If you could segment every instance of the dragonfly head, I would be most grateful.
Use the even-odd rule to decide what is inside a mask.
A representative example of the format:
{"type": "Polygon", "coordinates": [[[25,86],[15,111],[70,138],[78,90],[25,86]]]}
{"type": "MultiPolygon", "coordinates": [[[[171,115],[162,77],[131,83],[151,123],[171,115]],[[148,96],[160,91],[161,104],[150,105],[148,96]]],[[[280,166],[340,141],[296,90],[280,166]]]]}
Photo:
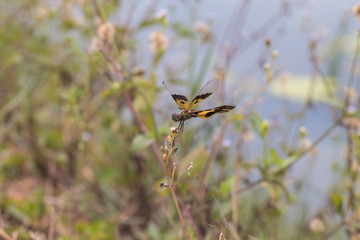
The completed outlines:
{"type": "Polygon", "coordinates": [[[172,115],[172,119],[175,123],[176,122],[180,121],[180,114],[176,113],[175,113],[172,115]]]}

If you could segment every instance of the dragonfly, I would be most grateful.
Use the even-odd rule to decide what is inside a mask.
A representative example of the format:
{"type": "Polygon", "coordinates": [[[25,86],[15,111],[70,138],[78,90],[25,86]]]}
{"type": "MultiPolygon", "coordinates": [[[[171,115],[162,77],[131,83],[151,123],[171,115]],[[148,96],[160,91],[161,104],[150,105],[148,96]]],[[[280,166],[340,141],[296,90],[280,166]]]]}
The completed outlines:
{"type": "Polygon", "coordinates": [[[203,110],[194,110],[195,107],[201,102],[213,94],[213,92],[217,89],[218,83],[218,79],[214,79],[207,82],[202,88],[199,93],[195,96],[190,103],[187,98],[183,95],[176,93],[172,90],[170,88],[164,81],[162,82],[165,87],[181,110],[180,114],[176,113],[172,114],[172,120],[175,122],[179,122],[179,126],[177,128],[178,136],[183,132],[184,128],[184,124],[186,120],[197,117],[201,118],[206,119],[210,118],[216,114],[228,112],[236,107],[231,105],[227,105],[219,106],[214,108],[203,110]]]}

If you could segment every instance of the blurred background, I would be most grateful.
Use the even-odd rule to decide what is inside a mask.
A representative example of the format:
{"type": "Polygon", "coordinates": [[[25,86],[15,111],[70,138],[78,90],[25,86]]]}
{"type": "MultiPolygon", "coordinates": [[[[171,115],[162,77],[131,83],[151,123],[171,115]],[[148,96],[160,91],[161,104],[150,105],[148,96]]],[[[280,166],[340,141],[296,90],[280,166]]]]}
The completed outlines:
{"type": "Polygon", "coordinates": [[[360,125],[359,71],[358,67],[360,8],[356,0],[299,0],[183,1],[59,0],[27,0],[23,1],[0,1],[0,180],[0,239],[187,239],[168,188],[160,188],[160,183],[167,183],[162,149],[169,146],[167,139],[171,128],[179,125],[171,121],[171,114],[181,112],[162,84],[163,80],[191,100],[206,82],[215,78],[219,81],[219,87],[212,97],[198,105],[199,110],[226,104],[237,106],[230,113],[216,115],[210,119],[192,119],[186,122],[183,134],[176,138],[177,153],[170,158],[170,166],[176,163],[175,179],[185,173],[176,189],[176,195],[190,235],[196,239],[360,239],[359,221],[360,125]],[[193,168],[185,170],[192,161],[193,168]]]}

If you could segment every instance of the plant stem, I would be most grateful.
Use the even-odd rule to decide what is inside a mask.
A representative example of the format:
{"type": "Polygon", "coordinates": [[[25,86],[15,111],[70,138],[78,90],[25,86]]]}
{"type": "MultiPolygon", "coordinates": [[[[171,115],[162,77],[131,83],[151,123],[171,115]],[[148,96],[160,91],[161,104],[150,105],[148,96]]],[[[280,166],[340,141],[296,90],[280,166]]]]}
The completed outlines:
{"type": "Polygon", "coordinates": [[[174,186],[170,180],[169,173],[168,169],[170,157],[171,157],[174,150],[174,146],[172,143],[170,151],[167,156],[165,162],[165,173],[167,181],[172,197],[175,204],[176,209],[182,224],[183,228],[185,231],[188,237],[188,238],[192,240],[192,238],[188,230],[183,217],[181,210],[179,206],[175,192],[176,187],[176,183],[174,186]]]}
{"type": "Polygon", "coordinates": [[[0,237],[4,238],[4,240],[13,240],[13,238],[9,235],[2,229],[0,229],[0,237]]]}
{"type": "Polygon", "coordinates": [[[193,239],[192,238],[188,230],[182,215],[182,213],[177,200],[175,192],[175,186],[174,188],[171,184],[169,187],[171,192],[172,197],[176,207],[177,211],[178,214],[181,221],[183,227],[189,239],[193,239]]]}
{"type": "MultiPolygon", "coordinates": [[[[281,171],[288,169],[294,164],[299,161],[302,157],[311,151],[324,139],[331,133],[333,129],[337,127],[341,122],[344,118],[342,117],[335,121],[333,125],[328,128],[319,138],[315,140],[311,146],[312,147],[307,148],[299,153],[298,154],[296,158],[285,166],[276,170],[276,171],[272,173],[272,175],[276,175],[277,174],[281,171]]],[[[251,189],[266,180],[267,179],[263,177],[249,184],[243,188],[236,191],[237,194],[241,193],[250,189],[251,189]]]]}

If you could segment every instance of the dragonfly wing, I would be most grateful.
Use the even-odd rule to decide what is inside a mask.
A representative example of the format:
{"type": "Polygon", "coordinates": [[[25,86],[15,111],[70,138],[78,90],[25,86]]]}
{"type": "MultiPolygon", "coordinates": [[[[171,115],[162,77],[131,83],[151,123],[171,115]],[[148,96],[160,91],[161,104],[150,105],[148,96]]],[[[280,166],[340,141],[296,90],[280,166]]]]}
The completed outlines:
{"type": "Polygon", "coordinates": [[[189,108],[190,110],[194,108],[202,101],[211,95],[217,89],[218,85],[218,81],[217,79],[213,79],[213,80],[208,81],[203,87],[198,94],[192,101],[190,104],[189,108]]]}
{"type": "Polygon", "coordinates": [[[183,95],[175,93],[175,91],[170,89],[172,89],[172,87],[170,85],[164,82],[162,82],[164,86],[170,94],[174,100],[181,109],[186,111],[190,110],[189,106],[189,102],[187,98],[183,95]]]}
{"type": "Polygon", "coordinates": [[[214,115],[218,113],[223,113],[228,112],[233,109],[235,108],[235,106],[227,105],[223,105],[225,106],[220,106],[212,109],[202,110],[192,112],[198,117],[206,119],[210,118],[214,115]]]}

